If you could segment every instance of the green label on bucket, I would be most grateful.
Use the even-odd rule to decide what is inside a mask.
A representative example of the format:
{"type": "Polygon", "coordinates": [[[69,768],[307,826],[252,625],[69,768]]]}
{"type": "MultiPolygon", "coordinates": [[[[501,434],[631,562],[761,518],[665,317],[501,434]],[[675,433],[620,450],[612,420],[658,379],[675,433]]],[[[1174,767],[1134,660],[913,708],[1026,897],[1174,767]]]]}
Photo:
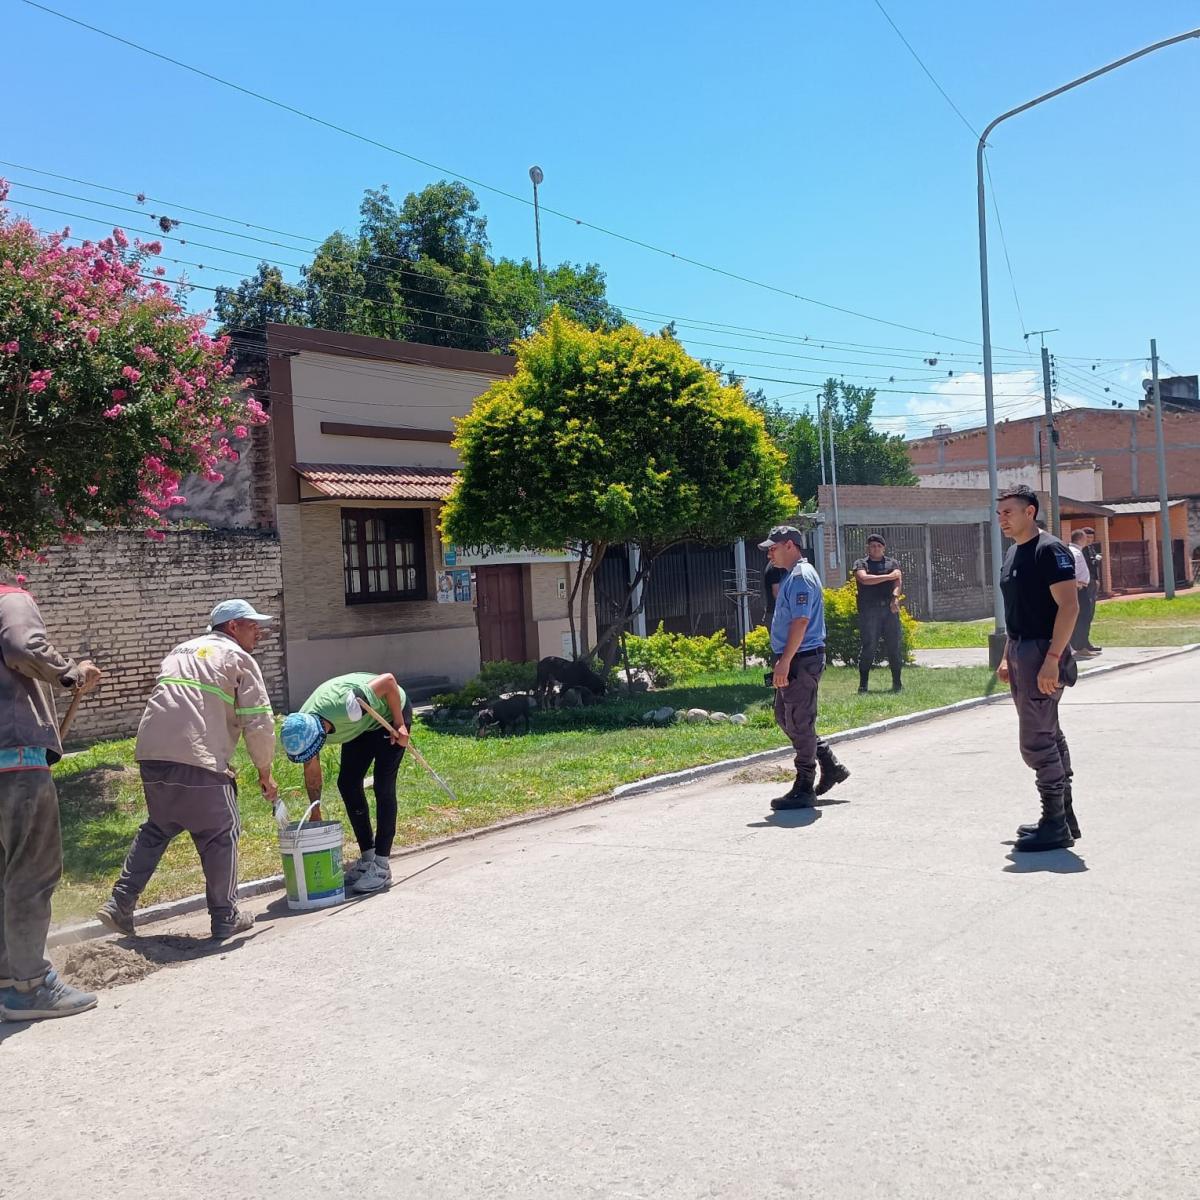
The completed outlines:
{"type": "MultiPolygon", "coordinates": [[[[335,894],[343,889],[344,883],[341,847],[306,852],[303,855],[305,884],[309,900],[320,899],[335,894]]],[[[285,853],[283,857],[283,870],[288,899],[299,900],[293,854],[285,853]]]]}

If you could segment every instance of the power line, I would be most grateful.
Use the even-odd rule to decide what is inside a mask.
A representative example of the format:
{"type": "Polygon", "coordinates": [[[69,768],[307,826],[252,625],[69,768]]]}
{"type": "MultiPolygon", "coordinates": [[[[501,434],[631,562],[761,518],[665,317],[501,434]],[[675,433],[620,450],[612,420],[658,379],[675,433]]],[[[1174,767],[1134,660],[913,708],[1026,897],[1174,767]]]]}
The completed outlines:
{"type": "MultiPolygon", "coordinates": [[[[758,340],[786,342],[811,346],[819,341],[820,347],[845,348],[864,354],[896,353],[911,357],[953,359],[969,359],[981,365],[974,355],[956,351],[945,352],[939,351],[935,356],[914,348],[888,347],[870,343],[847,342],[815,335],[799,335],[774,331],[768,331],[700,318],[686,318],[623,304],[619,300],[606,298],[606,302],[623,311],[638,312],[675,322],[685,327],[700,328],[707,325],[735,331],[758,340]]],[[[9,179],[9,183],[15,187],[28,189],[72,199],[99,207],[146,217],[156,222],[153,237],[188,242],[189,239],[176,238],[164,231],[158,223],[158,216],[140,208],[135,209],[88,197],[41,187],[21,180],[9,179]]],[[[190,244],[224,253],[301,271],[309,269],[312,264],[298,264],[224,247],[217,247],[191,239],[190,244]]],[[[0,165],[14,166],[58,179],[78,183],[83,186],[122,195],[134,195],[132,192],[33,167],[0,161],[0,165]]],[[[176,206],[179,210],[198,212],[232,224],[240,224],[297,239],[303,239],[318,243],[323,240],[304,235],[294,234],[205,210],[176,206]]],[[[277,242],[210,226],[195,224],[193,227],[266,245],[307,253],[303,248],[285,245],[277,242]]],[[[468,281],[468,285],[483,290],[489,287],[487,276],[462,271],[439,264],[440,268],[458,279],[468,281]]],[[[108,220],[27,202],[26,206],[80,220],[86,220],[105,225],[108,220]]],[[[426,273],[405,268],[385,267],[373,262],[369,269],[393,275],[409,275],[428,281],[430,277],[426,273]]],[[[393,255],[381,255],[385,260],[410,263],[414,261],[393,255]]],[[[201,268],[218,269],[208,264],[191,264],[201,268]]],[[[168,217],[176,227],[183,224],[168,217]]],[[[582,297],[590,301],[593,297],[582,297]]],[[[1024,361],[1018,358],[1011,361],[1024,361]]]]}
{"type": "MultiPolygon", "coordinates": [[[[940,83],[908,40],[879,0],[873,0],[876,6],[927,77],[978,143],[981,136],[940,83]]],[[[997,193],[990,169],[990,162],[985,150],[984,163],[988,178],[993,209],[999,233],[1019,323],[1023,334],[1027,334],[1026,329],[998,204],[997,193]]]]}
{"type": "MultiPolygon", "coordinates": [[[[27,5],[125,46],[335,132],[527,206],[532,203],[528,198],[451,170],[372,137],[336,123],[177,59],[32,0],[21,0],[27,5]]],[[[849,316],[943,340],[972,345],[981,344],[971,339],[965,339],[893,321],[815,298],[686,256],[542,204],[541,211],[654,253],[742,283],[849,316]]]]}

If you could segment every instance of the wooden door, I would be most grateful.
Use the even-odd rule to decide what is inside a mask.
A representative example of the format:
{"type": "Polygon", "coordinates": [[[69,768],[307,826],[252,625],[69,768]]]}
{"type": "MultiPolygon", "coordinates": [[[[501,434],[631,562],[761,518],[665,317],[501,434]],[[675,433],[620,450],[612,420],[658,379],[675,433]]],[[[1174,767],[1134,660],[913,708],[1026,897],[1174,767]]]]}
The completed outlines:
{"type": "Polygon", "coordinates": [[[526,661],[526,619],[522,567],[518,565],[502,565],[476,568],[477,608],[481,661],[526,661]]]}

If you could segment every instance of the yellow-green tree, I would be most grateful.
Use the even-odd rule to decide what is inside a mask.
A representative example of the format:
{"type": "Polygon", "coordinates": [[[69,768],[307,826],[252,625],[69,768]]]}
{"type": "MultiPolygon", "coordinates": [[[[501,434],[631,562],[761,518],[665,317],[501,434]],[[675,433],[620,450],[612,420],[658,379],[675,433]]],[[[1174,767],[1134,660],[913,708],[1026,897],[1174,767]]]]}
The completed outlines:
{"type": "Polygon", "coordinates": [[[739,385],[730,385],[688,354],[670,334],[648,335],[628,324],[613,330],[589,330],[554,311],[541,330],[518,345],[516,374],[493,385],[458,424],[455,444],[461,457],[460,479],[442,514],[447,540],[549,550],[570,547],[582,554],[572,593],[572,626],[576,595],[582,598],[581,650],[589,646],[588,614],[593,576],[608,547],[631,541],[641,547],[641,569],[621,608],[628,613],[630,596],[648,577],[659,554],[684,539],[719,543],[758,533],[799,507],[783,477],[784,457],[769,440],[762,415],[752,408],[739,385]]]}

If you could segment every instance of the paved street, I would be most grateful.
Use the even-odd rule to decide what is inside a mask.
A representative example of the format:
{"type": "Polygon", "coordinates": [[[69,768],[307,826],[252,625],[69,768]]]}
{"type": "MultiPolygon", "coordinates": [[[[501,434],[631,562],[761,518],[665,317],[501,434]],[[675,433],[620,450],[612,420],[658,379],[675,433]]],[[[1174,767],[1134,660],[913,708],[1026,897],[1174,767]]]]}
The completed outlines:
{"type": "Polygon", "coordinates": [[[38,1027],[0,1026],[0,1174],[19,1195],[194,1198],[219,1196],[588,1197],[811,1197],[827,1200],[1042,1197],[1183,1199],[1200,1195],[1200,808],[1197,804],[1198,654],[1081,681],[1064,702],[1083,837],[1074,850],[1011,860],[1006,840],[1037,811],[1032,775],[1018,759],[1012,707],[993,705],[845,745],[853,777],[823,809],[769,819],[770,767],[575,813],[393,864],[397,880],[448,853],[448,860],[370,902],[307,917],[269,919],[241,946],[107,993],[95,1013],[38,1027]]]}

